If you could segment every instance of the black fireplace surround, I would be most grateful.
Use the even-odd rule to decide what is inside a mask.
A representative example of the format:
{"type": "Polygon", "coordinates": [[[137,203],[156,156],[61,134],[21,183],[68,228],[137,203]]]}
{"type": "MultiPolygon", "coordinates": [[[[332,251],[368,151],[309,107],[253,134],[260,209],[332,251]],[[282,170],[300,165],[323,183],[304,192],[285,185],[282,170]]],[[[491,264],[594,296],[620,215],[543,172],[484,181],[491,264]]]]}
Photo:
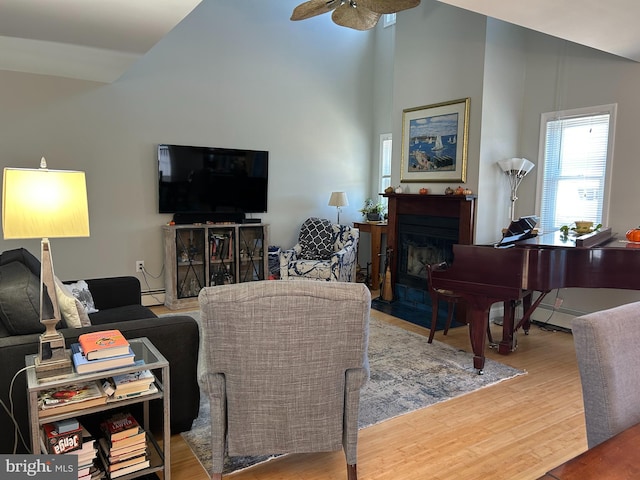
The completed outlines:
{"type": "Polygon", "coordinates": [[[428,290],[426,269],[425,264],[433,264],[445,261],[450,262],[453,257],[453,244],[457,243],[459,232],[459,222],[457,218],[426,215],[400,214],[398,218],[398,241],[397,274],[396,284],[421,290],[428,290]]]}

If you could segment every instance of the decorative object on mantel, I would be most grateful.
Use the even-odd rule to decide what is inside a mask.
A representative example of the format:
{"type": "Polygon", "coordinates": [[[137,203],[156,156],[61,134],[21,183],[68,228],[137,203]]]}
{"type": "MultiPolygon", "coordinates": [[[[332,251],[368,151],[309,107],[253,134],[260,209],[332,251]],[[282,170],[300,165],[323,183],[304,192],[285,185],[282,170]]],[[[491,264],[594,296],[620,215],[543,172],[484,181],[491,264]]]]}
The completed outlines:
{"type": "Polygon", "coordinates": [[[398,194],[399,194],[403,193],[403,189],[402,186],[399,186],[395,188],[395,193],[398,194]]]}
{"type": "Polygon", "coordinates": [[[401,182],[466,182],[466,176],[470,101],[469,97],[462,99],[403,110],[402,127],[402,155],[401,182]]]}
{"type": "Polygon", "coordinates": [[[392,186],[388,186],[390,187],[385,188],[384,193],[387,194],[391,194],[395,192],[395,188],[392,186]]]}
{"type": "Polygon", "coordinates": [[[510,217],[510,221],[515,221],[515,203],[517,199],[517,190],[522,180],[535,166],[532,162],[524,158],[511,158],[497,162],[499,166],[507,176],[509,180],[511,192],[510,217]]]}
{"type": "Polygon", "coordinates": [[[419,194],[424,195],[428,194],[429,192],[428,188],[423,188],[425,187],[421,188],[420,187],[419,194]]]}
{"type": "Polygon", "coordinates": [[[416,7],[420,4],[420,0],[309,0],[297,6],[294,10],[290,19],[294,21],[306,19],[332,11],[332,21],[338,25],[362,31],[374,28],[383,14],[389,14],[416,7]]]}
{"type": "Polygon", "coordinates": [[[454,194],[454,190],[450,187],[447,187],[445,190],[445,195],[452,195],[454,194]]]}
{"type": "Polygon", "coordinates": [[[345,192],[332,192],[329,201],[328,205],[337,207],[337,224],[340,224],[340,220],[339,218],[340,212],[340,208],[344,206],[348,206],[349,205],[347,196],[345,192]]]}
{"type": "Polygon", "coordinates": [[[381,202],[375,203],[371,198],[365,199],[364,206],[359,211],[366,217],[367,221],[374,221],[372,222],[382,221],[382,216],[385,209],[385,205],[381,202]]]}

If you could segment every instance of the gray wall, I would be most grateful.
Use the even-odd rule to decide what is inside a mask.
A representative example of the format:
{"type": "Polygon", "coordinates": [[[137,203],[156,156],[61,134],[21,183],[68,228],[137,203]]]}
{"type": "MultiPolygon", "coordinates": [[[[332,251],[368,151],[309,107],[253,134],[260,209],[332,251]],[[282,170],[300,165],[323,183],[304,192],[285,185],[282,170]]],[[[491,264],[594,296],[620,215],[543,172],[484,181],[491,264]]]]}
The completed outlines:
{"type": "MultiPolygon", "coordinates": [[[[206,0],[115,83],[103,84],[4,71],[0,73],[0,165],[37,168],[43,154],[53,169],[83,169],[87,174],[90,213],[91,237],[87,239],[52,239],[52,248],[56,272],[62,279],[134,274],[135,259],[143,259],[149,272],[160,274],[163,261],[161,227],[171,216],[157,214],[156,144],[163,143],[270,150],[269,212],[258,216],[271,225],[271,244],[292,246],[303,219],[312,215],[335,219],[336,209],[326,205],[332,190],[347,190],[350,202],[340,217],[345,223],[361,219],[357,210],[369,194],[373,105],[373,36],[335,26],[327,15],[298,23],[288,20],[297,0],[266,2],[260,0],[224,1],[206,0]]],[[[0,251],[23,246],[38,254],[38,240],[0,241],[0,251]]],[[[151,287],[163,286],[162,279],[151,280],[151,287]]]]}

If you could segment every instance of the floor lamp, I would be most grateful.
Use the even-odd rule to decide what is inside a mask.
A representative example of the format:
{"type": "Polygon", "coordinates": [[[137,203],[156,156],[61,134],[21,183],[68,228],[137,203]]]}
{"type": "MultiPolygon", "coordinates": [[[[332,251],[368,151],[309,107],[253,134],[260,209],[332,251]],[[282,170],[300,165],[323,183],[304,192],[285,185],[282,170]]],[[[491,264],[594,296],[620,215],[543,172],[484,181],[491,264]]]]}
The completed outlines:
{"type": "Polygon", "coordinates": [[[45,327],[45,332],[41,335],[39,352],[36,358],[36,374],[39,378],[54,376],[71,369],[70,355],[65,349],[65,343],[62,334],[55,329],[61,318],[56,294],[53,266],[49,238],[72,237],[89,237],[88,208],[85,173],[77,171],[48,170],[44,156],[38,169],[4,168],[2,216],[3,235],[5,239],[41,238],[40,309],[40,321],[45,327]]]}
{"type": "Polygon", "coordinates": [[[345,192],[332,192],[329,201],[328,205],[337,207],[337,224],[340,224],[340,220],[339,218],[340,212],[340,208],[344,206],[348,206],[349,205],[347,196],[345,192]]]}
{"type": "Polygon", "coordinates": [[[535,166],[532,162],[524,158],[510,158],[498,162],[498,164],[502,170],[507,176],[509,180],[511,197],[510,200],[510,220],[515,221],[515,203],[517,199],[517,190],[522,180],[535,166]]]}

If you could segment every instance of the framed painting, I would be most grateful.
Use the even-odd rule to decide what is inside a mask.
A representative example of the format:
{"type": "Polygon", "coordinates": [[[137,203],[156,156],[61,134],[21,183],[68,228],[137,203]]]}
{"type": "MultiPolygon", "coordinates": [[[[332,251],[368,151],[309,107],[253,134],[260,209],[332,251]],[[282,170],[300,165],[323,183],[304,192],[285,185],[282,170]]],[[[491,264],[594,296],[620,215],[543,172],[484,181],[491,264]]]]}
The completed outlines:
{"type": "Polygon", "coordinates": [[[401,182],[459,182],[464,183],[466,179],[470,98],[457,100],[403,110],[402,123],[402,153],[401,182]]]}

